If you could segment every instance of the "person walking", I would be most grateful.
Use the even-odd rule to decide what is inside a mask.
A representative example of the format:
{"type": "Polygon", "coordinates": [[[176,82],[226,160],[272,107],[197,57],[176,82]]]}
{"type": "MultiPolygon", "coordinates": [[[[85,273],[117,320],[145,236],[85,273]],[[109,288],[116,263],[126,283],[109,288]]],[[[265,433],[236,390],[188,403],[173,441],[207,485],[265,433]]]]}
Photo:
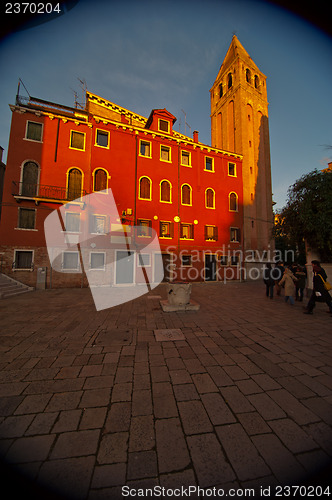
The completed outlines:
{"type": "Polygon", "coordinates": [[[280,296],[282,287],[281,287],[279,282],[280,282],[283,276],[285,269],[282,261],[278,261],[275,266],[274,270],[275,280],[276,292],[278,296],[280,296]]]}
{"type": "Polygon", "coordinates": [[[295,295],[295,283],[297,280],[296,278],[291,271],[290,267],[286,267],[283,277],[279,283],[280,286],[285,285],[285,302],[287,303],[289,299],[290,305],[294,305],[294,300],[293,296],[295,295]]]}
{"type": "Polygon", "coordinates": [[[295,272],[295,277],[297,278],[296,287],[296,300],[302,302],[303,300],[304,290],[306,282],[307,276],[306,268],[302,266],[298,265],[295,272]]]}
{"type": "Polygon", "coordinates": [[[325,270],[320,266],[320,262],[318,260],[314,260],[311,262],[313,270],[313,289],[312,294],[307,305],[304,309],[305,309],[304,314],[313,314],[313,310],[317,301],[321,301],[326,302],[329,308],[329,311],[332,315],[332,299],[330,293],[325,289],[324,282],[328,279],[325,270]]]}
{"type": "Polygon", "coordinates": [[[263,280],[266,286],[266,296],[271,298],[269,299],[273,299],[273,294],[275,283],[275,281],[273,277],[273,272],[272,267],[270,263],[267,263],[265,269],[264,268],[263,280]]]}

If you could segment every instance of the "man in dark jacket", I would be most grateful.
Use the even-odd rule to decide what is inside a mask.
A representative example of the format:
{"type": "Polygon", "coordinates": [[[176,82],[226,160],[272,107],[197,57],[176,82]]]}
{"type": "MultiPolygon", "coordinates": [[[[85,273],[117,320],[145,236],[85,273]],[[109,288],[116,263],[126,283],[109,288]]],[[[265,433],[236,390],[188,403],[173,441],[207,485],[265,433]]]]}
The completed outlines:
{"type": "Polygon", "coordinates": [[[313,310],[315,306],[317,300],[326,302],[329,308],[330,313],[332,313],[332,299],[329,293],[325,288],[324,283],[327,279],[326,271],[320,266],[320,262],[314,259],[311,263],[313,267],[313,291],[306,308],[304,312],[306,314],[313,314],[313,310]]]}

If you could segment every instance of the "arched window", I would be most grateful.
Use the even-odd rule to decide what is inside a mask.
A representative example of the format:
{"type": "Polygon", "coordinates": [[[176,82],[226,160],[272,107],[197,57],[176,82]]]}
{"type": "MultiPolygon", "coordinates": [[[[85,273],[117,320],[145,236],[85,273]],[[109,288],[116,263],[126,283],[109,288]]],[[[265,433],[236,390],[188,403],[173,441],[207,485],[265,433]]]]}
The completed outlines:
{"type": "Polygon", "coordinates": [[[219,86],[219,97],[220,99],[223,95],[223,86],[221,83],[219,86]]]}
{"type": "Polygon", "coordinates": [[[39,169],[37,163],[29,161],[24,164],[23,168],[22,179],[21,191],[21,195],[26,196],[36,196],[37,194],[39,169]]]}
{"type": "Polygon", "coordinates": [[[75,168],[74,168],[69,171],[68,176],[68,184],[67,197],[69,200],[73,200],[77,198],[81,197],[82,191],[82,173],[79,169],[75,168]]]}
{"type": "Polygon", "coordinates": [[[213,189],[211,188],[207,188],[205,192],[205,204],[206,208],[215,208],[215,193],[213,189]]]}
{"type": "Polygon", "coordinates": [[[259,87],[259,82],[260,84],[259,79],[260,78],[256,75],[255,74],[254,80],[254,84],[256,89],[260,88],[259,87]]]}
{"type": "Polygon", "coordinates": [[[228,75],[228,88],[229,90],[232,86],[232,75],[230,72],[228,75]]]}
{"type": "Polygon", "coordinates": [[[230,193],[229,196],[229,210],[232,211],[238,211],[238,197],[236,193],[230,193]]]}
{"type": "Polygon", "coordinates": [[[251,71],[248,69],[246,69],[246,81],[249,83],[251,83],[251,71]]]}
{"type": "Polygon", "coordinates": [[[94,173],[94,191],[102,191],[107,189],[107,173],[105,170],[101,169],[97,169],[94,173]]]}
{"type": "Polygon", "coordinates": [[[140,199],[151,200],[151,182],[149,178],[147,177],[141,177],[139,181],[139,197],[140,199]]]}
{"type": "Polygon", "coordinates": [[[188,184],[184,184],[181,188],[181,201],[182,205],[192,205],[192,190],[190,186],[188,184]]]}
{"type": "Polygon", "coordinates": [[[163,180],[160,184],[160,201],[162,202],[166,202],[171,203],[171,184],[169,181],[165,180],[163,180]]]}

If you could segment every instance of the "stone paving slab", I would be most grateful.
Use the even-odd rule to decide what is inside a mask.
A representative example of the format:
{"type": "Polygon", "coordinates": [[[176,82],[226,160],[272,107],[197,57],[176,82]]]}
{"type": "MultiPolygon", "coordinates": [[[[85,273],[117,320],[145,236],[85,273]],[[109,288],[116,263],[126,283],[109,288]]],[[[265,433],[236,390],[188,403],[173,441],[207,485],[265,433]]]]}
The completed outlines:
{"type": "Polygon", "coordinates": [[[332,318],[326,313],[324,304],[318,304],[312,316],[303,315],[301,303],[286,305],[282,296],[267,301],[262,283],[193,284],[191,298],[201,305],[199,311],[163,312],[158,300],[167,295],[164,284],[148,294],[118,307],[96,312],[89,289],[45,290],[0,301],[0,453],[4,478],[10,483],[12,497],[21,483],[24,497],[33,492],[33,499],[52,500],[109,500],[125,498],[122,494],[124,485],[138,496],[152,498],[152,488],[192,488],[190,498],[203,498],[193,487],[222,489],[229,495],[237,488],[240,493],[235,498],[243,497],[244,488],[251,488],[259,499],[261,487],[274,489],[276,485],[325,484],[332,469],[332,318]]]}

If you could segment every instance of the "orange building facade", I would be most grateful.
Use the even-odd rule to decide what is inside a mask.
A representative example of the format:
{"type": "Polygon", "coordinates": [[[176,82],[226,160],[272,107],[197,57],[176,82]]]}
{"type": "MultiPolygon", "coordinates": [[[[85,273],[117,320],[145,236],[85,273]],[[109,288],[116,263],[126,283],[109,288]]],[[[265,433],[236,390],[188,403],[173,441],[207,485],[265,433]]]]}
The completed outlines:
{"type": "MultiPolygon", "coordinates": [[[[2,272],[34,287],[38,282],[47,287],[86,286],[88,272],[105,270],[107,258],[117,262],[113,254],[90,248],[89,265],[83,268],[78,254],[67,252],[62,256],[62,272],[52,270],[45,242],[44,221],[51,212],[65,206],[66,216],[66,231],[76,235],[80,233],[85,207],[83,197],[89,193],[113,193],[119,216],[117,220],[109,221],[104,213],[96,213],[89,223],[91,235],[104,235],[105,246],[118,231],[130,232],[131,244],[141,249],[148,245],[153,234],[157,234],[163,261],[166,281],[223,281],[227,279],[241,279],[242,256],[243,200],[242,155],[201,144],[195,131],[192,138],[176,132],[173,128],[176,118],[165,109],[154,109],[148,119],[87,91],[85,109],[72,108],[33,98],[26,100],[17,95],[15,106],[11,104],[12,118],[0,228],[0,255],[2,272]]],[[[152,257],[146,264],[150,269],[149,281],[157,281],[154,271],[154,261],[152,257]]],[[[109,278],[110,287],[116,285],[116,271],[109,278]]]]}

